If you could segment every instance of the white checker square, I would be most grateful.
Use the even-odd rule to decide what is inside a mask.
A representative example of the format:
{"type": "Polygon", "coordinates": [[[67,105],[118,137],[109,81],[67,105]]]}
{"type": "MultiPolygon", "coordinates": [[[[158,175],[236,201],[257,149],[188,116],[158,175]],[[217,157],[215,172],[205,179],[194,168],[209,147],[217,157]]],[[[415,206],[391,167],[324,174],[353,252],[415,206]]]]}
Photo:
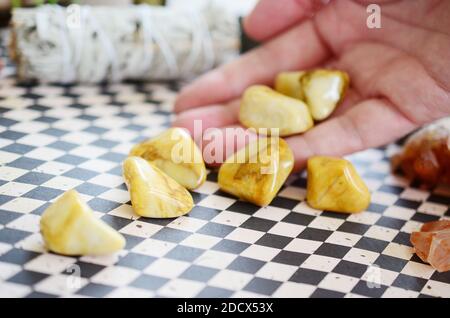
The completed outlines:
{"type": "Polygon", "coordinates": [[[249,247],[244,250],[241,254],[241,256],[247,257],[249,258],[261,260],[267,262],[271,260],[277,255],[279,254],[280,250],[275,248],[258,245],[250,245],[249,247]]]}
{"type": "MultiPolygon", "coordinates": [[[[1,180],[10,181],[14,180],[27,173],[28,171],[26,170],[13,167],[3,166],[0,165],[0,178],[1,180]]],[[[2,156],[0,151],[1,164],[2,162],[3,164],[3,160],[2,156]]]]}
{"type": "Polygon", "coordinates": [[[61,256],[53,254],[43,254],[28,262],[24,267],[25,269],[42,273],[53,274],[57,274],[62,272],[66,270],[70,266],[76,262],[76,259],[71,257],[61,256]]]}
{"type": "Polygon", "coordinates": [[[87,278],[77,277],[70,275],[57,274],[57,275],[50,276],[41,281],[35,286],[35,290],[41,292],[55,295],[66,296],[70,295],[74,293],[79,289],[86,285],[88,282],[87,278]]]}
{"type": "Polygon", "coordinates": [[[227,208],[233,204],[236,200],[229,198],[216,195],[210,195],[199,202],[198,205],[214,209],[223,210],[227,209],[227,208]]]}
{"type": "Polygon", "coordinates": [[[35,169],[36,172],[46,173],[48,174],[57,175],[61,175],[70,170],[74,168],[74,166],[69,164],[58,162],[53,161],[49,161],[44,163],[35,169]]]}
{"type": "Polygon", "coordinates": [[[304,226],[290,223],[282,222],[277,222],[268,232],[268,233],[290,237],[294,238],[298,236],[306,227],[304,226]]]}
{"type": "Polygon", "coordinates": [[[119,266],[115,266],[113,267],[108,267],[102,270],[92,277],[91,281],[95,283],[107,285],[112,286],[124,286],[130,283],[140,275],[140,272],[137,270],[125,267],[119,266]]]}
{"type": "Polygon", "coordinates": [[[372,265],[379,256],[379,253],[357,248],[352,248],[344,257],[343,259],[348,261],[357,263],[365,265],[372,265]]]}
{"type": "Polygon", "coordinates": [[[416,221],[407,221],[403,226],[401,229],[401,231],[407,233],[411,233],[415,231],[420,231],[420,229],[423,224],[423,223],[416,221]]]}
{"type": "Polygon", "coordinates": [[[90,145],[84,145],[77,147],[72,150],[69,152],[70,154],[86,158],[92,158],[90,159],[96,158],[104,154],[109,151],[107,149],[94,146],[90,145]]]}
{"type": "MultiPolygon", "coordinates": [[[[99,197],[100,198],[120,203],[125,203],[129,201],[130,201],[130,196],[128,191],[119,189],[111,189],[101,194],[99,197]]],[[[91,180],[88,181],[91,182],[91,180]]]]}
{"type": "Polygon", "coordinates": [[[196,191],[194,192],[205,194],[212,194],[216,192],[219,188],[218,184],[214,182],[206,181],[198,188],[194,190],[196,191]]]}
{"type": "Polygon", "coordinates": [[[46,202],[39,200],[21,197],[18,197],[0,206],[0,209],[21,213],[28,213],[38,208],[44,204],[46,202]]]}
{"type": "Polygon", "coordinates": [[[167,297],[187,298],[191,298],[198,294],[205,286],[205,284],[199,282],[183,279],[177,279],[170,281],[158,290],[158,294],[167,297]]]}
{"type": "Polygon", "coordinates": [[[448,210],[448,206],[445,205],[432,202],[424,202],[419,206],[418,211],[423,213],[433,215],[440,216],[444,215],[447,210],[448,210]]]}
{"type": "Polygon", "coordinates": [[[21,157],[20,155],[4,151],[0,150],[0,164],[6,164],[11,162],[21,157]]]}
{"type": "Polygon", "coordinates": [[[322,244],[322,242],[296,238],[290,242],[287,246],[285,246],[284,250],[301,253],[309,254],[313,254],[322,244]]]}
{"type": "Polygon", "coordinates": [[[106,173],[104,173],[96,176],[90,179],[89,182],[98,185],[110,187],[110,188],[117,187],[124,183],[124,180],[122,176],[119,176],[106,173]]]}
{"type": "Polygon", "coordinates": [[[134,211],[131,205],[125,204],[123,204],[109,212],[108,211],[108,215],[111,215],[124,218],[127,219],[134,220],[139,218],[139,217],[134,211]]]}
{"type": "Polygon", "coordinates": [[[382,253],[382,254],[407,260],[410,260],[414,253],[412,247],[407,246],[396,243],[390,242],[386,247],[382,253]]]}
{"type": "Polygon", "coordinates": [[[366,271],[361,278],[362,280],[366,282],[370,285],[375,285],[380,284],[386,286],[391,286],[396,279],[398,277],[399,273],[374,266],[369,266],[366,271]]]}
{"type": "Polygon", "coordinates": [[[266,206],[268,207],[263,207],[253,214],[254,217],[258,217],[260,218],[267,219],[275,221],[280,221],[290,213],[291,211],[286,209],[270,206],[266,206]]]}
{"type": "Polygon", "coordinates": [[[109,298],[150,298],[154,297],[154,292],[149,291],[133,287],[125,286],[121,288],[118,288],[114,290],[105,297],[109,298]]]}
{"type": "Polygon", "coordinates": [[[252,244],[259,240],[265,233],[263,232],[249,229],[241,228],[235,228],[231,233],[227,235],[226,239],[228,239],[252,244]]]}
{"type": "Polygon", "coordinates": [[[338,229],[344,222],[344,220],[336,218],[326,217],[322,216],[318,216],[307,226],[309,227],[326,230],[330,231],[334,231],[338,229]]]}
{"type": "Polygon", "coordinates": [[[246,220],[250,218],[250,216],[246,214],[228,211],[223,211],[219,213],[210,221],[217,223],[228,225],[232,226],[237,227],[244,223],[246,220]]]}
{"type": "Polygon", "coordinates": [[[34,134],[30,135],[27,135],[17,140],[17,142],[28,145],[33,146],[40,147],[45,146],[57,140],[57,138],[55,137],[43,134],[34,134]]]}
{"type": "Polygon", "coordinates": [[[209,222],[195,218],[183,216],[177,218],[173,221],[167,225],[167,226],[171,228],[178,229],[186,231],[195,232],[197,231],[206,224],[209,222]]]}
{"type": "Polygon", "coordinates": [[[383,192],[377,191],[371,194],[371,202],[374,203],[389,206],[393,205],[398,199],[398,196],[394,194],[383,192]]]}
{"type": "Polygon", "coordinates": [[[227,267],[237,256],[232,254],[218,251],[210,250],[208,250],[195,260],[194,263],[197,265],[219,269],[223,269],[227,267]]]}
{"type": "Polygon", "coordinates": [[[48,147],[41,147],[34,149],[27,153],[27,157],[36,159],[41,160],[44,158],[48,161],[50,160],[54,160],[60,157],[66,153],[63,151],[48,147]]]}
{"type": "Polygon", "coordinates": [[[163,256],[176,246],[176,244],[153,239],[148,239],[144,241],[135,246],[132,250],[134,252],[156,257],[161,257],[163,256]]]}
{"type": "Polygon", "coordinates": [[[179,244],[183,245],[202,249],[209,249],[216,245],[217,243],[221,241],[221,239],[217,237],[202,234],[194,233],[193,233],[185,239],[179,244]]]}
{"type": "Polygon", "coordinates": [[[340,260],[335,258],[326,256],[318,255],[310,255],[299,267],[315,270],[326,272],[331,272],[336,266],[340,261],[340,260]]]}
{"type": "Polygon", "coordinates": [[[400,194],[400,198],[401,198],[413,201],[417,201],[422,202],[427,200],[430,195],[431,194],[427,191],[418,189],[411,188],[407,188],[400,194]]]}
{"type": "Polygon", "coordinates": [[[15,248],[20,248],[24,250],[31,251],[39,253],[46,253],[47,251],[46,247],[43,240],[41,233],[35,233],[31,235],[30,235],[21,241],[15,244],[15,248]]]}
{"type": "Polygon", "coordinates": [[[84,256],[80,258],[81,261],[95,264],[105,266],[111,266],[115,264],[116,264],[120,257],[127,253],[127,252],[123,250],[112,254],[100,256],[84,256]]]}
{"type": "Polygon", "coordinates": [[[391,241],[395,238],[399,231],[389,228],[376,225],[373,225],[365,234],[365,236],[368,237],[377,239],[385,241],[391,241]]]}
{"type": "Polygon", "coordinates": [[[309,206],[308,205],[305,201],[302,201],[294,207],[292,211],[294,212],[298,212],[304,214],[315,216],[317,216],[322,211],[314,209],[309,206]]]}
{"type": "Polygon", "coordinates": [[[240,290],[244,288],[253,277],[253,275],[246,273],[239,272],[231,270],[223,270],[216,274],[208,283],[208,285],[226,289],[231,290],[240,290]]]}
{"type": "Polygon", "coordinates": [[[63,176],[56,176],[54,177],[43,184],[42,183],[43,186],[61,190],[66,191],[67,191],[76,187],[83,183],[83,181],[76,179],[63,176]]]}
{"type": "Polygon", "coordinates": [[[316,287],[308,284],[304,284],[291,282],[286,282],[277,289],[273,295],[273,297],[278,298],[306,298],[311,296],[316,289],[316,287]]]}
{"type": "Polygon", "coordinates": [[[137,220],[132,222],[124,227],[118,231],[121,233],[139,237],[148,238],[163,228],[162,226],[137,220]]]}
{"type": "MultiPolygon", "coordinates": [[[[4,281],[8,279],[16,274],[20,271],[21,271],[21,266],[14,264],[12,264],[0,262],[0,280],[2,280],[4,281]]],[[[1,256],[1,252],[0,254],[1,256]]]]}
{"type": "Polygon", "coordinates": [[[387,289],[382,296],[382,298],[417,298],[419,295],[419,293],[411,290],[408,290],[392,286],[388,288],[387,289]]]}
{"type": "Polygon", "coordinates": [[[1,195],[5,195],[19,197],[37,187],[34,185],[16,182],[10,182],[0,186],[0,193],[1,195]]]}
{"type": "Polygon", "coordinates": [[[278,263],[268,262],[259,269],[255,276],[267,279],[285,282],[299,269],[295,266],[278,263]]]}
{"type": "Polygon", "coordinates": [[[23,297],[30,293],[31,291],[31,287],[20,284],[11,283],[5,282],[1,282],[0,280],[0,298],[16,298],[23,297]]]}
{"type": "Polygon", "coordinates": [[[25,214],[7,224],[8,228],[20,230],[28,232],[36,233],[40,231],[40,217],[39,215],[29,214],[25,214]]]}
{"type": "Polygon", "coordinates": [[[436,271],[429,265],[411,261],[406,264],[402,270],[401,273],[407,275],[425,279],[430,279],[430,278],[433,274],[436,271]]]}
{"type": "Polygon", "coordinates": [[[49,127],[49,124],[41,122],[33,121],[23,121],[8,127],[12,130],[30,134],[39,132],[49,127]]]}
{"type": "Polygon", "coordinates": [[[306,190],[302,188],[290,186],[286,187],[286,188],[279,192],[278,196],[295,200],[303,201],[306,197],[306,190]]]}
{"type": "Polygon", "coordinates": [[[416,212],[415,210],[407,208],[396,206],[389,206],[385,211],[383,215],[386,216],[402,220],[409,220],[416,212]]]}
{"type": "Polygon", "coordinates": [[[375,213],[365,211],[367,212],[361,213],[351,214],[347,219],[347,221],[352,222],[354,222],[368,225],[372,225],[376,223],[382,215],[375,213]]]}
{"type": "Polygon", "coordinates": [[[335,231],[326,239],[326,242],[342,246],[346,246],[351,247],[355,245],[361,238],[363,236],[359,235],[345,232],[335,231]]]}
{"type": "Polygon", "coordinates": [[[441,282],[431,280],[427,282],[427,283],[423,288],[421,292],[423,294],[435,297],[439,297],[448,298],[450,294],[450,284],[446,284],[441,282]]]}
{"type": "Polygon", "coordinates": [[[11,245],[6,243],[0,242],[0,255],[2,255],[9,251],[12,247],[11,245]]]}
{"type": "Polygon", "coordinates": [[[321,288],[327,289],[340,292],[343,293],[349,293],[355,286],[358,283],[359,279],[345,275],[334,273],[330,273],[325,276],[325,278],[317,285],[321,288]]]}
{"type": "Polygon", "coordinates": [[[171,279],[176,278],[182,273],[191,265],[190,263],[176,260],[163,258],[159,258],[148,266],[148,267],[144,269],[144,273],[160,277],[171,278],[171,279]]]}

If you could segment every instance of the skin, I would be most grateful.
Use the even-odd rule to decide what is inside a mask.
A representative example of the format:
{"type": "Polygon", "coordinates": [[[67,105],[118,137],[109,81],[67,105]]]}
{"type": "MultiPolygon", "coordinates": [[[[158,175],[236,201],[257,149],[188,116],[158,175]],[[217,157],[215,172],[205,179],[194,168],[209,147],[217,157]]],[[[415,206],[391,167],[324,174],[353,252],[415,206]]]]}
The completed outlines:
{"type": "Polygon", "coordinates": [[[194,119],[203,120],[203,128],[236,126],[239,106],[238,98],[249,85],[258,84],[272,85],[275,75],[282,71],[297,70],[326,66],[344,70],[350,74],[351,87],[343,103],[330,118],[304,134],[287,138],[295,157],[295,171],[302,169],[308,158],[314,155],[340,156],[389,143],[423,125],[442,117],[450,115],[450,0],[332,0],[324,6],[320,0],[261,0],[244,22],[245,30],[251,37],[264,42],[262,46],[245,54],[236,60],[202,76],[181,91],[175,103],[175,111],[178,115],[173,124],[192,130],[194,119]],[[369,29],[366,25],[368,14],[365,8],[372,3],[380,4],[382,9],[382,29],[369,29]]]}

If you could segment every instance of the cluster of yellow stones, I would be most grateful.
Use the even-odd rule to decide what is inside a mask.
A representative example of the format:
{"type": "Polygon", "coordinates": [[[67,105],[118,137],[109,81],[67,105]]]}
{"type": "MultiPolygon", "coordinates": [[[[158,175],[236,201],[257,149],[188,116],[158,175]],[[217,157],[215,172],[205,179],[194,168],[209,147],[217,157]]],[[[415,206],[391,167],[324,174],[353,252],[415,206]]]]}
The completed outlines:
{"type": "MultiPolygon", "coordinates": [[[[188,213],[194,205],[190,190],[196,189],[204,183],[206,176],[206,168],[200,151],[188,133],[182,128],[172,128],[159,135],[134,146],[123,164],[123,175],[130,194],[133,209],[140,216],[152,218],[174,218],[188,213]]],[[[280,137],[305,132],[314,125],[314,120],[323,120],[331,114],[342,99],[348,84],[348,75],[339,71],[315,70],[316,71],[282,73],[277,77],[274,90],[264,86],[253,86],[246,90],[242,99],[239,117],[242,124],[254,128],[279,128],[280,137]]],[[[218,173],[218,183],[221,189],[243,200],[262,206],[269,205],[287,179],[294,166],[294,156],[287,142],[277,136],[267,136],[249,144],[228,158],[221,166],[218,173]]],[[[122,235],[97,218],[75,189],[64,194],[45,211],[41,219],[41,231],[47,246],[53,252],[68,255],[96,255],[112,253],[123,248],[125,241],[122,235]]],[[[370,192],[350,162],[344,159],[327,157],[312,157],[308,162],[307,203],[315,209],[349,213],[361,212],[367,208],[370,202],[370,192]]]]}

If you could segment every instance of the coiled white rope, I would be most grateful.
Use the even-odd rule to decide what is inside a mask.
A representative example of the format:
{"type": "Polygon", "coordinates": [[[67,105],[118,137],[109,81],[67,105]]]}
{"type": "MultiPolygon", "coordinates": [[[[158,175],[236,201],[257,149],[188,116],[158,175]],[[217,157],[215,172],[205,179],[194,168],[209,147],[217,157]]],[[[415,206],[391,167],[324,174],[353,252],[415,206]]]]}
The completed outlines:
{"type": "Polygon", "coordinates": [[[20,74],[22,78],[37,78],[44,81],[71,82],[98,82],[106,80],[116,82],[126,78],[141,79],[175,79],[189,77],[205,71],[237,54],[239,46],[239,30],[237,18],[221,8],[208,7],[202,12],[139,5],[122,8],[80,6],[80,28],[69,27],[67,23],[68,14],[65,8],[53,5],[45,5],[38,8],[14,10],[13,24],[16,48],[19,54],[20,74]]]}

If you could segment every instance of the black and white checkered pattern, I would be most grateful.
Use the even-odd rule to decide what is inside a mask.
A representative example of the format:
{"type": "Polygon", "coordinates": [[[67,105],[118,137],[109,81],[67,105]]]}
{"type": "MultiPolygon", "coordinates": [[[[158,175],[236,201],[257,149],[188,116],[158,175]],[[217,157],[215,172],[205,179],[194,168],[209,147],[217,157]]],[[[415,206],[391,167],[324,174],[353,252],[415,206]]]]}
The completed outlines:
{"type": "Polygon", "coordinates": [[[140,218],[133,213],[121,174],[121,164],[132,145],[165,129],[169,126],[171,105],[177,88],[175,84],[130,83],[98,86],[22,85],[9,78],[0,80],[0,297],[84,296],[105,297],[173,297],[251,297],[258,296],[293,297],[450,297],[450,273],[439,274],[413,254],[409,241],[409,233],[419,228],[422,223],[450,216],[450,191],[442,187],[428,193],[399,176],[390,174],[388,156],[398,147],[393,145],[381,150],[373,149],[354,155],[351,159],[373,192],[372,203],[366,212],[352,215],[315,211],[304,203],[306,179],[304,175],[292,177],[269,207],[261,208],[238,200],[220,191],[216,182],[216,174],[211,173],[203,186],[192,193],[196,204],[190,214],[174,219],[154,219],[140,218]],[[123,234],[127,241],[126,248],[117,254],[106,257],[65,257],[46,252],[39,231],[39,218],[46,207],[65,191],[73,188],[77,189],[99,217],[123,234]],[[79,270],[81,277],[77,280],[73,274],[79,270]],[[371,282],[378,282],[379,286],[372,288],[371,282]]]}

